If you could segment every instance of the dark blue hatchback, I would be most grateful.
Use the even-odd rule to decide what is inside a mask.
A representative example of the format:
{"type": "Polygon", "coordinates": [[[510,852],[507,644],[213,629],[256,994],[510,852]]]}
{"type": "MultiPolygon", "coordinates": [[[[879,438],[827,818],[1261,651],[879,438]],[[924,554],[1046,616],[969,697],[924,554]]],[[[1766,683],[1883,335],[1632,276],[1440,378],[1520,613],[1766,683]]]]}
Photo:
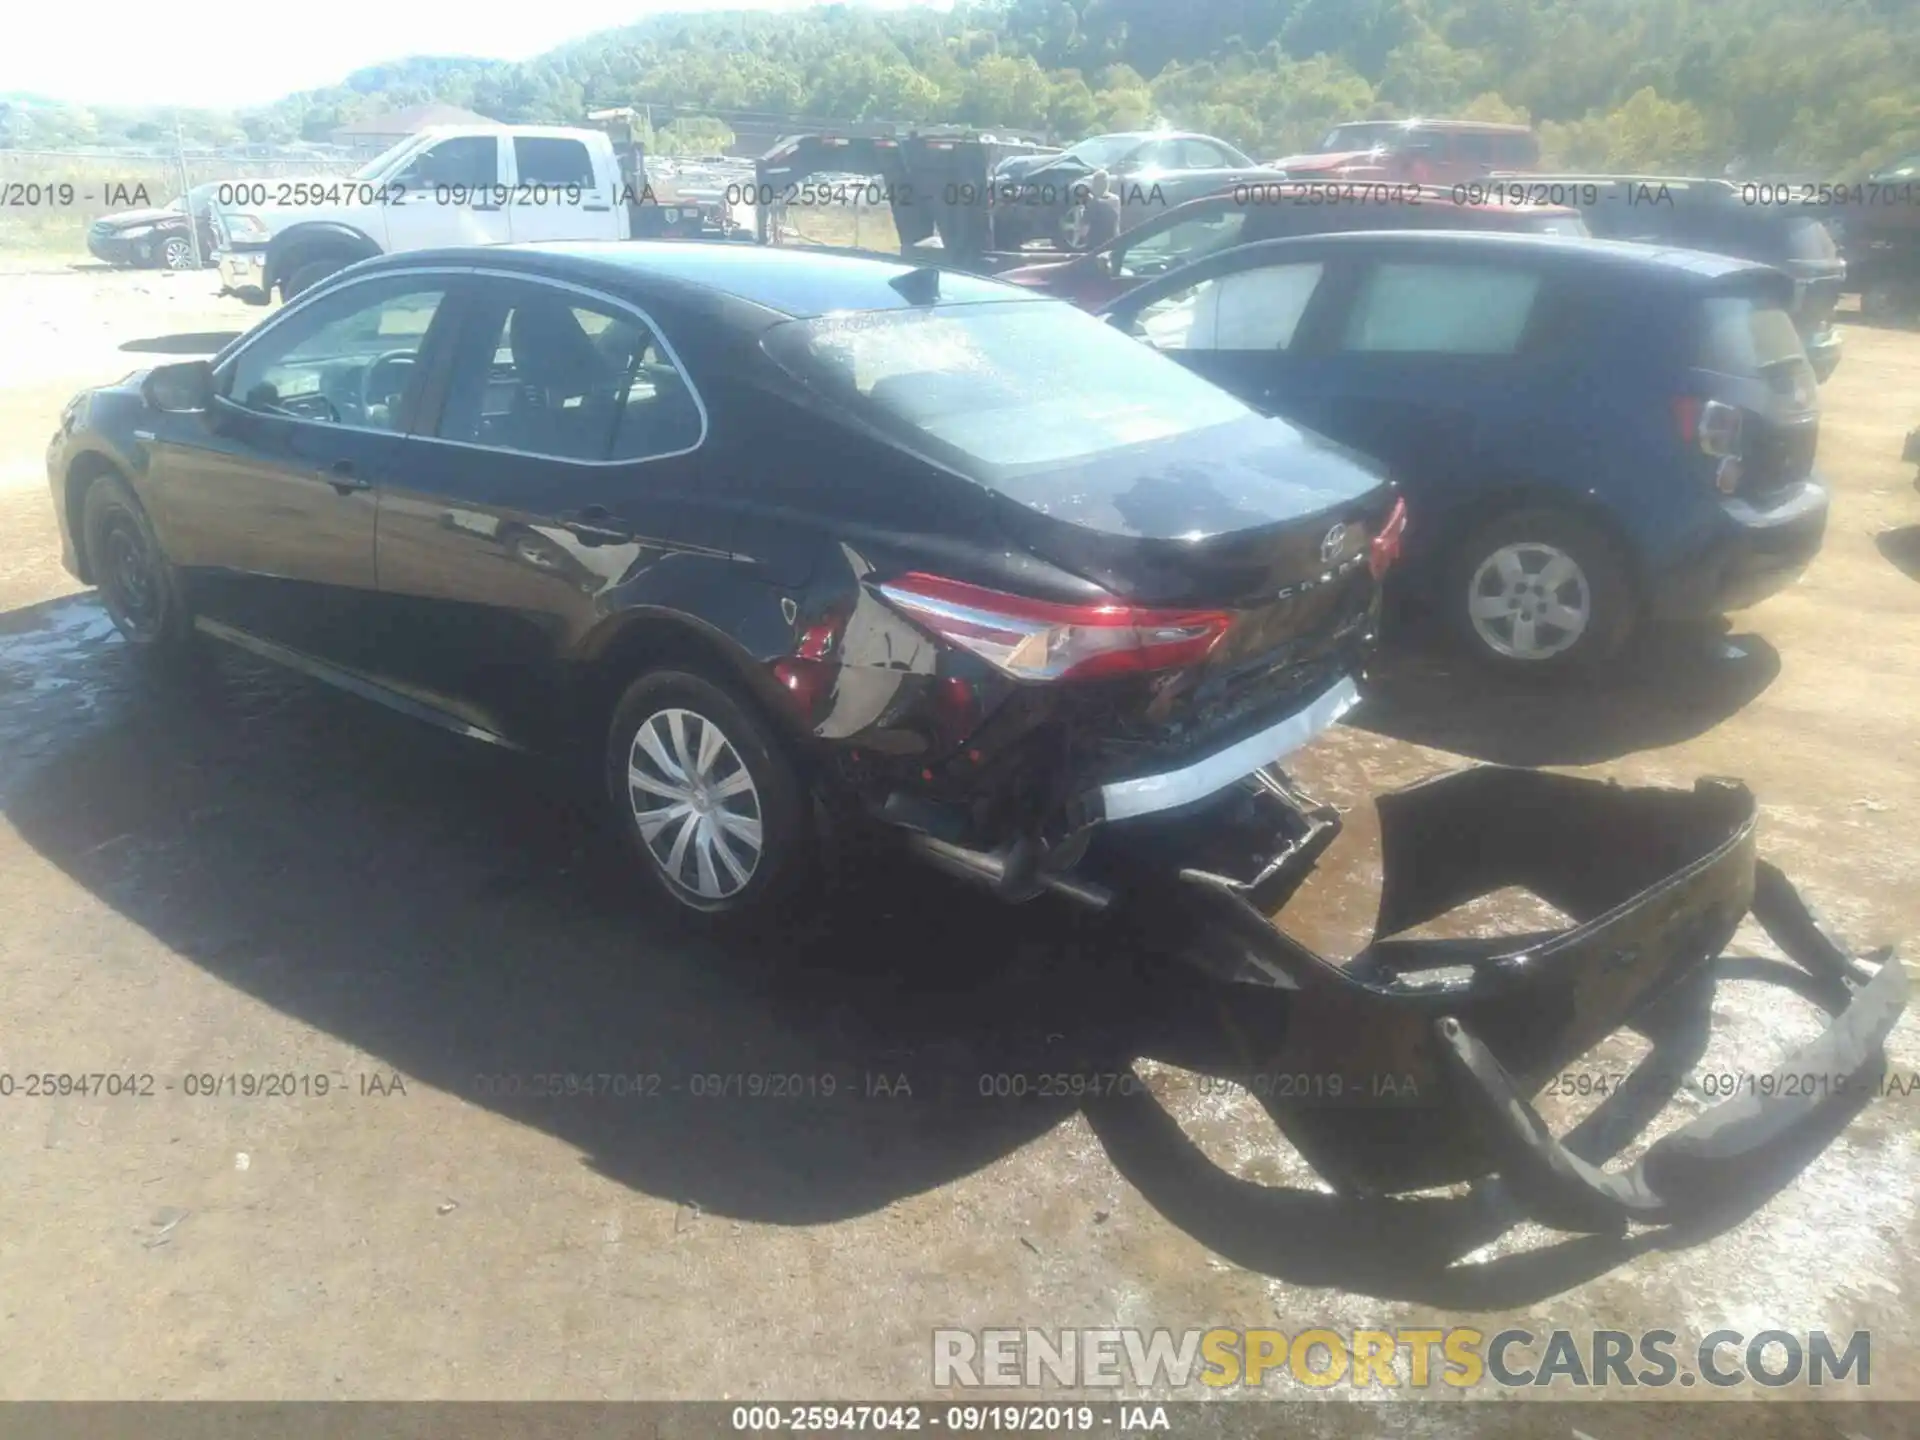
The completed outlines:
{"type": "Polygon", "coordinates": [[[1545,673],[1603,662],[1640,626],[1710,616],[1749,605],[1793,581],[1819,550],[1827,519],[1828,495],[1812,474],[1818,431],[1817,384],[1791,317],[1793,280],[1768,266],[1703,252],[1532,235],[1397,232],[1340,234],[1257,244],[1221,252],[1131,292],[1107,310],[1109,320],[1262,409],[1385,461],[1405,489],[1410,515],[1401,585],[1436,608],[1476,654],[1507,668],[1545,673]]]}

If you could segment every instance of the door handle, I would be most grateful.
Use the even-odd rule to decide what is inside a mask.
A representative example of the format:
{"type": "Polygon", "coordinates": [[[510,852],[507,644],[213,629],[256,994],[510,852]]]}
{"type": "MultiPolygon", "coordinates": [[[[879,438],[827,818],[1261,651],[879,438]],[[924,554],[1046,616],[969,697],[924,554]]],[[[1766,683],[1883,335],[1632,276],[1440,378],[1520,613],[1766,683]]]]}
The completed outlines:
{"type": "Polygon", "coordinates": [[[604,506],[590,505],[558,517],[563,528],[587,546],[625,543],[631,540],[630,533],[614,527],[619,523],[604,506]]]}
{"type": "Polygon", "coordinates": [[[372,488],[372,482],[357,475],[352,460],[340,459],[320,469],[318,473],[320,478],[334,487],[339,494],[344,495],[372,488]]]}

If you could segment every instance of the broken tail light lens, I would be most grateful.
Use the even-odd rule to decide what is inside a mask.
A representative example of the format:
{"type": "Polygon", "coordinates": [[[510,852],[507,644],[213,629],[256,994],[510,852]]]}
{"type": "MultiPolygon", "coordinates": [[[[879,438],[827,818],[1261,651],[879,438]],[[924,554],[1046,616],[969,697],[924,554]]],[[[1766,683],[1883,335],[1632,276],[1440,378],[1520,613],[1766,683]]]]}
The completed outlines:
{"type": "Polygon", "coordinates": [[[1407,520],[1405,500],[1398,497],[1386,520],[1370,542],[1368,559],[1370,572],[1375,580],[1380,580],[1400,557],[1407,520]]]}
{"type": "Polygon", "coordinates": [[[1219,611],[1149,609],[1122,604],[1074,605],[1031,599],[926,574],[911,573],[877,588],[890,605],[943,639],[972,652],[1015,679],[1037,681],[1075,681],[1162,671],[1203,661],[1233,622],[1231,613],[1219,611]]]}

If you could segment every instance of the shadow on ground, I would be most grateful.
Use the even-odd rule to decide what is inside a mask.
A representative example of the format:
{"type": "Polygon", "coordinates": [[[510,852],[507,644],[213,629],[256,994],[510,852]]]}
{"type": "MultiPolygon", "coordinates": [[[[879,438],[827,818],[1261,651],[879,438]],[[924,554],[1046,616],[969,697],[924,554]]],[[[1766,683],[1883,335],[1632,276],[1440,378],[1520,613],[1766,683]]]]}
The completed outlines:
{"type": "MultiPolygon", "coordinates": [[[[421,1081],[554,1135],[615,1182],[738,1220],[807,1225],[857,1215],[942,1185],[1006,1156],[1080,1109],[1074,1098],[993,1098],[991,1076],[1121,1072],[1142,1056],[1226,1075],[1239,1068],[1219,1017],[1243,995],[1133,947],[1114,927],[1043,905],[1005,908],[884,853],[849,866],[817,914],[776,937],[727,945],[675,925],[638,900],[623,858],[567,783],[541,764],[465,743],[223,652],[170,677],[144,669],[117,639],[90,595],[0,616],[0,811],[24,839],[77,883],[218,980],[421,1081]],[[501,1081],[552,1074],[662,1077],[651,1097],[534,1099],[501,1081]],[[694,1099],[695,1076],[796,1076],[802,1099],[694,1099]]],[[[1500,1195],[1372,1203],[1247,1183],[1213,1166],[1149,1094],[1089,1102],[1087,1116],[1120,1171],[1172,1222],[1237,1263],[1302,1283],[1465,1306],[1529,1302],[1558,1293],[1656,1244],[1690,1243],[1721,1227],[1707,1223],[1685,1236],[1573,1241],[1465,1267],[1453,1263],[1513,1223],[1500,1195]]],[[[1788,1177],[1746,1191],[1750,1211],[1788,1177]]],[[[27,945],[63,944],[58,926],[27,945]]]]}
{"type": "Polygon", "coordinates": [[[1679,743],[1708,731],[1751,703],[1779,676],[1779,653],[1760,636],[1691,632],[1661,638],[1624,656],[1616,667],[1592,678],[1549,683],[1501,677],[1439,645],[1398,644],[1385,656],[1367,690],[1366,703],[1348,721],[1362,729],[1484,761],[1519,766],[1571,766],[1605,762],[1635,752],[1679,743]]]}
{"type": "Polygon", "coordinates": [[[122,352],[198,356],[211,356],[239,337],[243,331],[224,331],[220,332],[191,332],[133,339],[118,346],[122,352]]]}
{"type": "Polygon", "coordinates": [[[1885,531],[1878,535],[1875,542],[1882,556],[1911,579],[1920,580],[1920,524],[1885,531]]]}

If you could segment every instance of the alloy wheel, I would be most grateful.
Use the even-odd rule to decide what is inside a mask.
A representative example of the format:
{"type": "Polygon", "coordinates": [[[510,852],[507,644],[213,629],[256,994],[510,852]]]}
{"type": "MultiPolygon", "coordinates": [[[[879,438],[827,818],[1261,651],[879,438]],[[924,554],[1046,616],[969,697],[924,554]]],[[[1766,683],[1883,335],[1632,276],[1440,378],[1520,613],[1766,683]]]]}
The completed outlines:
{"type": "Polygon", "coordinates": [[[629,751],[627,776],[632,814],[647,849],[673,887],[700,902],[730,900],[749,884],[761,861],[764,841],[760,797],[751,775],[734,744],[710,719],[690,710],[676,708],[657,711],[638,727],[629,751]]]}
{"type": "Polygon", "coordinates": [[[1562,550],[1540,542],[1518,542],[1495,549],[1475,570],[1467,598],[1469,617],[1477,637],[1499,655],[1522,661],[1545,661],[1568,651],[1586,634],[1593,616],[1592,590],[1579,564],[1562,550]]]}
{"type": "Polygon", "coordinates": [[[175,237],[165,243],[162,254],[165,267],[171,270],[185,270],[192,264],[192,248],[187,238],[175,237]]]}

